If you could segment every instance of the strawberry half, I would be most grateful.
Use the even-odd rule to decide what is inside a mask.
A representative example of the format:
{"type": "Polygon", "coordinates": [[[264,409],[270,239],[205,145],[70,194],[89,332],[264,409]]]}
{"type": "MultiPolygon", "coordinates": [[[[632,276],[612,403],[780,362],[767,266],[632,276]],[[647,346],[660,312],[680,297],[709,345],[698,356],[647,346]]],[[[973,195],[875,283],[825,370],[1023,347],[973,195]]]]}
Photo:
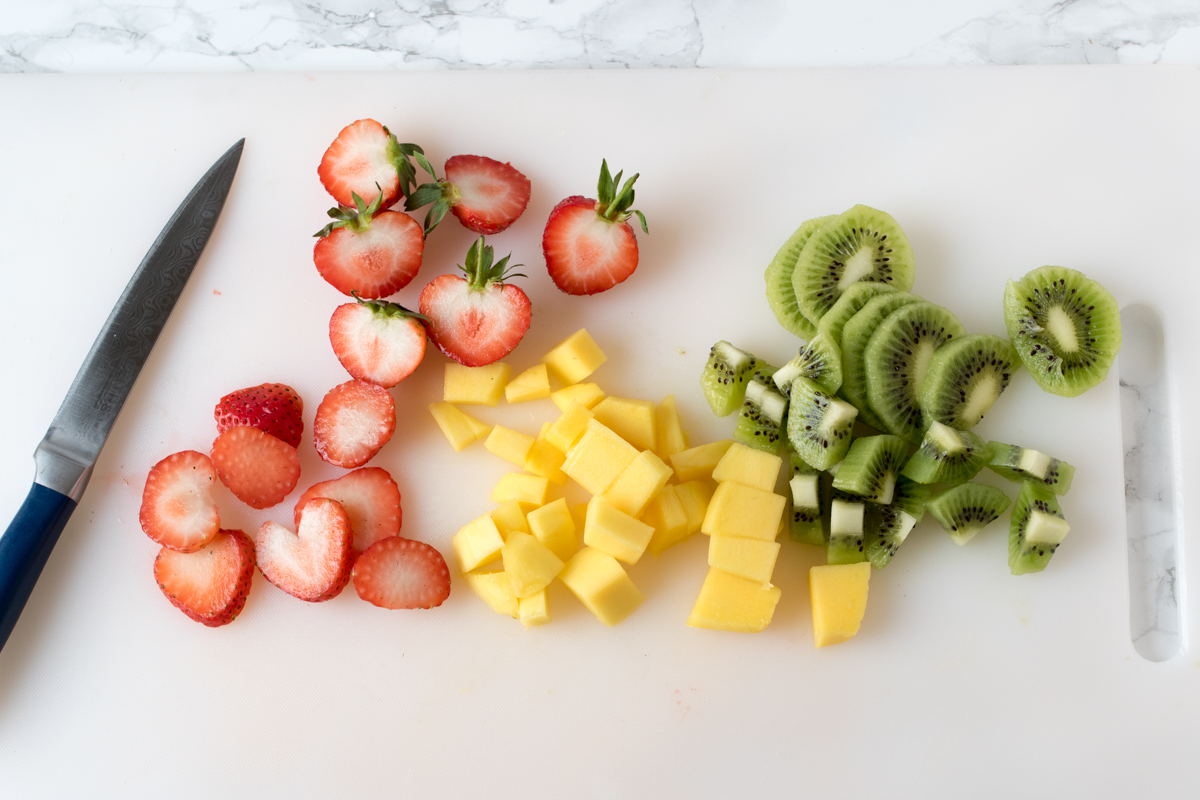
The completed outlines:
{"type": "Polygon", "coordinates": [[[355,563],[352,573],[355,589],[360,598],[377,606],[388,609],[402,609],[431,608],[441,605],[450,594],[450,576],[445,560],[437,550],[425,543],[400,537],[391,537],[374,542],[355,563]]]}
{"type": "Polygon", "coordinates": [[[466,267],[458,265],[468,278],[451,275],[439,276],[424,287],[420,296],[419,310],[428,320],[429,336],[440,351],[453,360],[470,367],[487,365],[504,357],[516,347],[530,326],[531,304],[525,292],[504,280],[525,275],[508,272],[509,255],[493,265],[493,249],[480,237],[470,248],[465,259],[466,267]]]}
{"type": "Polygon", "coordinates": [[[184,552],[196,551],[211,541],[220,531],[218,509],[211,492],[216,473],[209,457],[195,451],[184,451],[169,456],[158,463],[150,470],[144,490],[139,516],[142,529],[154,541],[167,548],[184,552]]]}
{"type": "Polygon", "coordinates": [[[425,354],[427,343],[426,330],[421,321],[425,318],[397,304],[384,301],[365,302],[356,298],[356,303],[344,304],[335,309],[329,324],[329,336],[336,357],[352,377],[390,388],[409,376],[421,362],[425,354]]]}
{"type": "Polygon", "coordinates": [[[407,158],[422,151],[420,147],[409,143],[401,144],[387,128],[373,119],[361,119],[344,128],[326,151],[318,168],[318,176],[326,189],[342,206],[352,206],[352,193],[357,193],[369,203],[378,199],[380,208],[389,208],[403,195],[408,193],[415,182],[415,170],[407,158]]]}
{"type": "Polygon", "coordinates": [[[350,554],[352,535],[349,519],[343,507],[336,501],[324,498],[314,498],[303,507],[296,533],[270,520],[261,526],[255,538],[258,567],[266,579],[289,594],[309,602],[322,602],[337,596],[349,580],[351,567],[350,554]]]}
{"type": "Polygon", "coordinates": [[[379,211],[379,197],[367,204],[358,193],[352,193],[353,206],[340,205],[327,213],[335,220],[316,234],[318,240],[314,248],[314,263],[323,278],[342,293],[372,299],[390,295],[407,285],[417,273],[422,263],[424,237],[420,225],[408,215],[399,212],[379,211]]]}
{"type": "Polygon", "coordinates": [[[247,426],[256,428],[277,438],[294,447],[299,446],[303,429],[303,401],[296,391],[288,385],[265,383],[259,386],[239,390],[222,397],[214,409],[219,434],[234,427],[247,426]]]}
{"type": "Polygon", "coordinates": [[[173,605],[192,619],[210,627],[219,627],[232,622],[241,611],[250,592],[256,559],[254,543],[240,530],[222,530],[206,546],[196,552],[184,553],[165,548],[160,551],[154,563],[155,578],[163,593],[173,605]]]}
{"type": "Polygon", "coordinates": [[[296,448],[253,427],[241,426],[227,430],[218,436],[212,447],[212,461],[221,482],[238,498],[254,509],[264,509],[279,504],[295,487],[300,474],[300,465],[296,448]]]}
{"type": "Polygon", "coordinates": [[[294,524],[299,525],[302,510],[310,500],[320,497],[331,499],[341,504],[348,515],[353,533],[353,547],[355,558],[376,541],[398,535],[402,525],[401,494],[397,485],[385,469],[370,467],[356,470],[336,479],[315,484],[303,493],[295,505],[294,524]]]}
{"type": "Polygon", "coordinates": [[[644,232],[649,233],[643,212],[631,208],[635,194],[632,187],[639,175],[635,174],[617,191],[623,172],[611,177],[606,162],[602,161],[597,200],[576,196],[566,198],[552,210],[543,233],[543,250],[549,275],[561,291],[575,295],[589,295],[604,291],[627,279],[636,269],[638,262],[638,244],[628,217],[637,214],[644,232]]]}
{"type": "Polygon", "coordinates": [[[444,179],[439,181],[422,153],[414,157],[425,170],[435,177],[435,182],[421,185],[408,194],[405,209],[411,211],[431,203],[424,225],[426,233],[432,231],[449,210],[469,229],[480,234],[489,235],[503,231],[519,218],[527,206],[531,188],[528,178],[509,164],[478,155],[456,155],[446,161],[444,179]]]}
{"type": "Polygon", "coordinates": [[[321,458],[333,465],[348,468],[359,467],[366,463],[387,443],[395,429],[395,404],[387,390],[375,384],[353,379],[331,389],[318,407],[313,425],[314,445],[321,458]]]}

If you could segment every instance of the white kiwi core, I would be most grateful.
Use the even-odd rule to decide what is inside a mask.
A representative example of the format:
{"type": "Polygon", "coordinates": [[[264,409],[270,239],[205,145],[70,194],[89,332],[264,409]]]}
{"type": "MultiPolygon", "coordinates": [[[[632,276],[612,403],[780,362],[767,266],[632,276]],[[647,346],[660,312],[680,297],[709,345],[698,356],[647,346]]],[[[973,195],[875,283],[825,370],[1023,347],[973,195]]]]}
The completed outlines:
{"type": "Polygon", "coordinates": [[[1059,306],[1053,306],[1048,310],[1045,327],[1053,336],[1063,352],[1072,353],[1079,350],[1079,344],[1076,327],[1072,318],[1059,306]]]}
{"type": "Polygon", "coordinates": [[[838,286],[839,290],[844,291],[852,284],[871,274],[874,270],[873,255],[872,249],[867,246],[862,246],[846,260],[842,275],[839,280],[838,286]]]}
{"type": "Polygon", "coordinates": [[[982,374],[970,389],[967,400],[960,413],[960,419],[970,427],[979,422],[1001,393],[995,374],[988,372],[982,374]]]}

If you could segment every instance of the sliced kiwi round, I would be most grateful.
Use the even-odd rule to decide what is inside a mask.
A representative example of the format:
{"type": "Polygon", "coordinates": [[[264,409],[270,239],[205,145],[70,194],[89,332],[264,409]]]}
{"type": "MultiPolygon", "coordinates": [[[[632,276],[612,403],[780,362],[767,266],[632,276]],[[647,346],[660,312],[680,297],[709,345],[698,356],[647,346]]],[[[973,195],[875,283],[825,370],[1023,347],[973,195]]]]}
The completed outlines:
{"type": "Polygon", "coordinates": [[[810,466],[819,470],[827,470],[842,460],[850,447],[853,425],[858,412],[855,407],[836,398],[810,379],[800,377],[793,381],[787,416],[786,430],[787,438],[797,454],[810,466]]]}
{"type": "Polygon", "coordinates": [[[971,431],[961,431],[935,421],[930,424],[919,448],[908,460],[901,472],[904,477],[922,484],[945,483],[960,484],[972,479],[984,467],[993,453],[984,439],[971,431]]]}
{"type": "Polygon", "coordinates": [[[965,331],[958,319],[946,309],[931,303],[922,302],[902,306],[888,316],[871,336],[863,355],[867,381],[867,399],[872,411],[887,427],[888,431],[914,442],[920,442],[927,424],[917,400],[929,364],[938,348],[955,337],[965,335],[965,331]]]}
{"type": "Polygon", "coordinates": [[[793,283],[793,273],[800,253],[813,233],[836,218],[836,214],[805,221],[788,239],[776,254],[765,271],[766,295],[769,306],[782,326],[797,336],[807,340],[816,333],[815,326],[801,313],[793,283]]]}
{"type": "Polygon", "coordinates": [[[1004,296],[1004,313],[1007,330],[1018,355],[1036,381],[1046,391],[1066,397],[1076,396],[1103,381],[1116,356],[1122,342],[1120,316],[1116,300],[1104,287],[1075,270],[1054,266],[1043,266],[1028,273],[1019,281],[1008,281],[1004,296]]]}
{"type": "Polygon", "coordinates": [[[823,315],[817,327],[819,332],[840,346],[844,326],[870,299],[881,294],[897,292],[895,287],[884,283],[859,281],[852,284],[845,290],[827,313],[823,315]]]}
{"type": "Polygon", "coordinates": [[[854,440],[833,481],[833,487],[859,496],[873,503],[888,504],[892,501],[896,478],[907,460],[909,447],[905,439],[890,435],[877,435],[859,438],[854,440]]]}
{"type": "Polygon", "coordinates": [[[970,334],[952,340],[939,349],[932,358],[918,397],[919,404],[927,420],[935,420],[960,429],[971,429],[978,423],[1008,385],[1012,374],[1020,365],[1016,352],[1007,340],[992,335],[970,334]]]}
{"type": "Polygon", "coordinates": [[[1022,485],[1011,512],[1009,538],[1009,566],[1012,574],[1019,575],[1043,570],[1070,529],[1054,494],[1034,481],[1026,481],[1022,485]]]}
{"type": "Polygon", "coordinates": [[[865,556],[875,569],[885,568],[918,521],[905,511],[894,506],[868,503],[865,514],[863,542],[865,556]]]}
{"type": "Polygon", "coordinates": [[[957,545],[963,545],[1001,515],[1012,503],[1004,491],[992,486],[970,482],[949,489],[927,503],[926,508],[957,545]]]}
{"type": "Polygon", "coordinates": [[[885,283],[901,291],[908,291],[912,286],[914,274],[913,254],[906,236],[893,218],[884,212],[858,204],[826,224],[810,236],[798,258],[792,275],[793,286],[800,310],[811,322],[816,323],[830,310],[845,290],[855,282],[862,281],[885,283]]]}
{"type": "Polygon", "coordinates": [[[801,347],[797,355],[774,374],[773,378],[777,387],[784,396],[790,396],[791,384],[797,377],[805,377],[814,381],[830,392],[836,392],[842,383],[840,346],[823,333],[819,333],[801,347]]]}
{"type": "Polygon", "coordinates": [[[879,326],[893,311],[907,304],[922,302],[920,297],[906,292],[898,291],[873,297],[844,324],[841,340],[842,364],[842,385],[839,393],[859,410],[859,420],[880,432],[887,432],[887,426],[868,408],[866,372],[863,355],[871,336],[879,326]]]}

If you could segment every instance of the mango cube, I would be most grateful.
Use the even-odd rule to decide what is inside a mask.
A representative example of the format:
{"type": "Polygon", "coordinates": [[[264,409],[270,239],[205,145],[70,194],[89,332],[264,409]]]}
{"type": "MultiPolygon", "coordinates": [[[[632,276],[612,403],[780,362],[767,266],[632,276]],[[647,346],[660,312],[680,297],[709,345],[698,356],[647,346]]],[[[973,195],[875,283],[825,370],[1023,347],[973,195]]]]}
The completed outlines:
{"type": "Polygon", "coordinates": [[[654,532],[652,527],[613,507],[600,497],[593,497],[588,506],[587,518],[584,530],[584,543],[629,564],[635,564],[644,552],[654,532]]]}
{"type": "Polygon", "coordinates": [[[580,329],[555,347],[541,359],[564,385],[576,384],[594,372],[594,371],[608,359],[585,329],[580,329]]]}
{"type": "Polygon", "coordinates": [[[461,450],[478,440],[476,432],[466,419],[466,415],[450,403],[444,402],[436,402],[427,407],[440,428],[456,452],[461,450]]]}
{"type": "Polygon", "coordinates": [[[504,571],[484,573],[468,573],[463,576],[473,591],[482,599],[497,613],[507,615],[515,619],[519,614],[519,600],[512,591],[510,580],[504,571]]]}
{"type": "Polygon", "coordinates": [[[546,478],[518,473],[508,473],[501,478],[492,491],[491,498],[492,502],[502,504],[512,500],[531,504],[536,507],[545,503],[549,483],[546,478]]]}
{"type": "Polygon", "coordinates": [[[700,478],[711,479],[713,470],[734,443],[732,439],[728,439],[699,446],[678,452],[670,456],[670,461],[680,481],[684,482],[700,478]]]}
{"type": "Polygon", "coordinates": [[[545,432],[545,439],[565,454],[572,448],[583,434],[588,423],[594,416],[587,408],[580,404],[573,402],[564,410],[562,414],[545,432]]]}
{"type": "Polygon", "coordinates": [[[512,369],[509,365],[498,362],[482,367],[467,367],[454,362],[448,362],[445,367],[444,382],[444,402],[496,406],[508,381],[512,369]]]}
{"type": "Polygon", "coordinates": [[[656,452],[665,459],[688,448],[688,439],[678,414],[673,395],[668,395],[654,407],[655,423],[656,452]]]}
{"type": "Polygon", "coordinates": [[[674,488],[687,516],[687,534],[691,535],[701,530],[707,508],[716,489],[716,485],[711,480],[702,478],[681,483],[674,488]]]}
{"type": "Polygon", "coordinates": [[[639,449],[648,450],[655,450],[656,438],[654,404],[649,401],[610,396],[605,398],[591,410],[596,420],[639,449]]]}
{"type": "Polygon", "coordinates": [[[551,621],[548,605],[546,589],[542,590],[528,597],[519,599],[519,618],[522,624],[526,629],[546,624],[551,621]]]}
{"type": "Polygon", "coordinates": [[[497,424],[492,430],[485,441],[485,447],[491,452],[513,463],[519,467],[524,468],[527,456],[534,443],[534,439],[525,434],[512,430],[497,424]]]}
{"type": "Polygon", "coordinates": [[[644,450],[630,464],[601,495],[606,502],[615,508],[633,517],[640,517],[647,504],[667,483],[673,474],[671,469],[652,451],[644,450]]]}
{"type": "Polygon", "coordinates": [[[512,532],[502,547],[502,554],[514,595],[519,599],[529,596],[545,588],[561,570],[564,562],[533,536],[525,533],[512,532]]]}
{"type": "Polygon", "coordinates": [[[579,548],[576,523],[565,499],[561,498],[528,513],[528,522],[532,533],[537,539],[559,558],[565,561],[573,556],[579,548]]]}
{"type": "Polygon", "coordinates": [[[508,534],[514,531],[529,533],[530,531],[525,512],[517,500],[507,500],[489,514],[496,525],[502,539],[507,539],[508,534]]]}
{"type": "Polygon", "coordinates": [[[505,387],[504,392],[506,400],[509,404],[549,398],[550,390],[548,371],[545,364],[539,364],[528,369],[509,382],[505,387]]]}
{"type": "Polygon", "coordinates": [[[477,440],[485,439],[490,433],[494,426],[485,423],[469,414],[460,410],[462,416],[471,428],[477,440]]]}
{"type": "Polygon", "coordinates": [[[546,435],[552,424],[544,423],[541,432],[526,456],[525,469],[532,474],[546,478],[557,485],[564,485],[569,478],[561,469],[566,457],[564,453],[546,439],[546,435]]]}
{"type": "Polygon", "coordinates": [[[872,569],[869,561],[850,564],[815,566],[810,569],[809,581],[815,643],[816,647],[840,643],[852,638],[858,631],[866,608],[869,581],[872,569]]]}
{"type": "Polygon", "coordinates": [[[777,542],[726,536],[711,536],[709,543],[708,562],[710,566],[731,574],[758,582],[764,585],[769,583],[780,548],[777,542]]]}
{"type": "Polygon", "coordinates": [[[640,519],[654,528],[654,532],[646,549],[656,557],[666,549],[685,540],[699,528],[699,521],[695,530],[688,531],[688,516],[679,497],[678,487],[668,484],[650,501],[640,519]]]}
{"type": "Polygon", "coordinates": [[[586,523],[587,503],[581,503],[571,507],[572,516],[575,522],[577,531],[584,530],[586,523]]]}
{"type": "Polygon", "coordinates": [[[611,627],[619,623],[635,610],[644,599],[621,566],[613,557],[594,548],[584,547],[568,562],[559,576],[568,589],[604,624],[611,627]]]}
{"type": "Polygon", "coordinates": [[[593,495],[603,493],[632,462],[638,455],[638,450],[602,425],[591,419],[583,435],[568,454],[562,470],[593,495]]]}
{"type": "Polygon", "coordinates": [[[596,383],[587,383],[568,386],[551,394],[551,399],[560,410],[564,411],[573,403],[577,402],[590,410],[604,398],[605,394],[596,383]]]}
{"type": "Polygon", "coordinates": [[[711,535],[736,536],[773,542],[779,531],[786,503],[783,496],[730,481],[719,484],[707,508],[701,531],[711,535]]]}
{"type": "Polygon", "coordinates": [[[504,542],[494,521],[490,515],[486,515],[469,523],[458,531],[452,538],[452,546],[457,559],[460,571],[464,574],[498,559],[504,542]]]}
{"type": "Polygon", "coordinates": [[[773,491],[782,465],[782,457],[754,449],[735,442],[726,452],[713,470],[712,479],[718,482],[733,481],[765,491],[773,491]]]}
{"type": "Polygon", "coordinates": [[[716,568],[710,568],[693,609],[686,625],[693,627],[738,632],[760,632],[769,624],[781,594],[780,588],[773,586],[764,586],[761,582],[733,575],[716,568]]]}

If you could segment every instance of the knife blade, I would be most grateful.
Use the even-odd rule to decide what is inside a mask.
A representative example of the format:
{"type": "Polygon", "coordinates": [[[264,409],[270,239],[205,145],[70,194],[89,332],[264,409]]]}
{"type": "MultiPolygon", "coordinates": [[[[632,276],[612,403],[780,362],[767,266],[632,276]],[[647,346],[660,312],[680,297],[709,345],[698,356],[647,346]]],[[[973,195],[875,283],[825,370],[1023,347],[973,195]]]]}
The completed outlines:
{"type": "Polygon", "coordinates": [[[100,452],[125,401],[196,264],[221,213],[239,163],[245,139],[239,140],[213,164],[175,211],[135,271],[92,346],[55,417],[35,453],[35,479],[28,496],[0,540],[0,650],[5,645],[53,547],[84,492],[100,452]]]}

